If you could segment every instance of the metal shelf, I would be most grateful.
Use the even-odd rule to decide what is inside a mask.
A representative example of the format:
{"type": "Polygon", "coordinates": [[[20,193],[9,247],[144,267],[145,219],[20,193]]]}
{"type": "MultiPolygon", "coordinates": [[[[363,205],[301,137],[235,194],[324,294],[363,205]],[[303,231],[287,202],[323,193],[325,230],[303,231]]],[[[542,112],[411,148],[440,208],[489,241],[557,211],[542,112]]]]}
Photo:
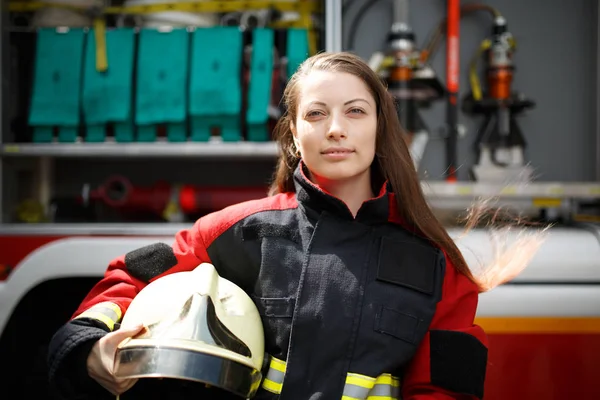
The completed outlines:
{"type": "Polygon", "coordinates": [[[9,235],[13,236],[23,235],[27,236],[36,235],[42,236],[47,235],[123,235],[148,236],[154,237],[161,236],[171,236],[181,230],[190,228],[192,223],[183,224],[175,223],[30,223],[8,223],[6,224],[0,224],[0,235],[9,235]]]}
{"type": "Polygon", "coordinates": [[[0,157],[40,157],[73,158],[89,157],[114,158],[134,157],[147,158],[173,157],[232,158],[275,158],[278,154],[277,142],[224,142],[220,140],[212,140],[208,142],[186,142],[176,143],[160,140],[152,143],[117,143],[113,141],[98,143],[87,143],[83,142],[69,143],[3,143],[0,148],[0,157]]]}
{"type": "MultiPolygon", "coordinates": [[[[423,181],[422,186],[428,200],[435,210],[464,210],[473,204],[474,200],[480,198],[488,199],[493,198],[498,200],[497,205],[503,206],[512,205],[521,210],[529,209],[552,208],[558,209],[569,204],[571,200],[591,200],[600,198],[600,184],[581,182],[569,183],[557,182],[535,183],[516,185],[510,185],[475,183],[466,182],[450,183],[439,181],[423,181]]],[[[17,223],[0,224],[0,235],[121,235],[154,236],[158,237],[171,236],[180,230],[191,227],[191,223],[41,223],[37,224],[17,223]]]]}
{"type": "Polygon", "coordinates": [[[503,199],[600,199],[600,183],[588,182],[537,182],[518,184],[508,184],[508,185],[489,183],[467,182],[448,183],[441,181],[425,181],[422,185],[424,191],[427,197],[438,199],[445,198],[464,198],[493,197],[503,199]]]}

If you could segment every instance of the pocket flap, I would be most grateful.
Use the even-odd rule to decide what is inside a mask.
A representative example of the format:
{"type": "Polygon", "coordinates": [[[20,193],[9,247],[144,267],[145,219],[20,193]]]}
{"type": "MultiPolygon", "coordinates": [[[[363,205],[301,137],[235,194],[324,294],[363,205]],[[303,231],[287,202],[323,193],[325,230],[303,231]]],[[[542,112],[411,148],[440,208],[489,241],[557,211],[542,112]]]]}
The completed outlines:
{"type": "Polygon", "coordinates": [[[418,328],[421,321],[416,317],[407,314],[381,305],[376,317],[375,330],[378,332],[387,334],[412,344],[416,343],[415,336],[418,328]]]}
{"type": "Polygon", "coordinates": [[[295,302],[294,298],[289,297],[285,298],[275,298],[253,297],[253,299],[257,307],[258,311],[261,316],[269,317],[282,318],[291,318],[293,314],[295,302]]]}
{"type": "Polygon", "coordinates": [[[407,287],[429,295],[433,294],[435,285],[435,272],[436,266],[440,252],[437,248],[419,243],[416,241],[409,241],[395,240],[388,238],[382,237],[378,265],[377,280],[407,287]]]}

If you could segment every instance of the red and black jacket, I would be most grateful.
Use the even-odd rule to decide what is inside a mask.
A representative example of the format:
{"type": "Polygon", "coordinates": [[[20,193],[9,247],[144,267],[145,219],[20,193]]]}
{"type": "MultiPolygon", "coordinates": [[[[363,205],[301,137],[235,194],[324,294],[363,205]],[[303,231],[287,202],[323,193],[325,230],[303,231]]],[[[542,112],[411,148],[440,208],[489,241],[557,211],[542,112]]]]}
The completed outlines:
{"type": "Polygon", "coordinates": [[[52,338],[49,355],[50,381],[67,397],[76,398],[90,391],[101,392],[86,375],[85,358],[95,340],[115,328],[133,298],[146,284],[167,274],[191,270],[203,262],[212,262],[221,276],[243,288],[253,299],[262,317],[266,352],[285,367],[279,375],[268,372],[256,399],[283,399],[287,400],[363,398],[376,394],[405,400],[482,398],[487,360],[486,334],[474,322],[479,288],[452,266],[441,250],[403,227],[398,217],[395,196],[385,184],[377,197],[365,202],[354,218],[343,202],[312,185],[299,166],[294,175],[296,192],[281,194],[232,206],[201,218],[189,229],[178,233],[172,246],[160,243],[135,250],[112,261],[104,277],[85,298],[71,320],[52,338]]]}

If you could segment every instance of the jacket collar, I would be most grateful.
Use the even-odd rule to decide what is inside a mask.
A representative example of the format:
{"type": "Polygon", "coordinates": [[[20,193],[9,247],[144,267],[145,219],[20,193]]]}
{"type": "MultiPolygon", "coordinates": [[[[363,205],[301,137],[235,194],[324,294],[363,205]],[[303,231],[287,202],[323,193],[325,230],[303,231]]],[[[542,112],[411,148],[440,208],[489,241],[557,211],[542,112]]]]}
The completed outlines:
{"type": "Polygon", "coordinates": [[[369,224],[382,223],[387,222],[389,218],[389,192],[390,188],[387,181],[383,184],[377,197],[368,200],[363,203],[357,214],[355,219],[347,206],[343,201],[322,189],[307,178],[308,171],[304,163],[300,161],[294,173],[294,180],[297,200],[305,207],[314,212],[320,214],[325,212],[341,218],[369,224]]]}

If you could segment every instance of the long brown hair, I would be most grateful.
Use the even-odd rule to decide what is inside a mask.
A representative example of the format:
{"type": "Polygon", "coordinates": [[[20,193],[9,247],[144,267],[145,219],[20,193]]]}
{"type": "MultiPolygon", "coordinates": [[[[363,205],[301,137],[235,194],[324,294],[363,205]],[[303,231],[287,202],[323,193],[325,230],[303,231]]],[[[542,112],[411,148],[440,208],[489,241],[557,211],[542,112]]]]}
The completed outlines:
{"type": "Polygon", "coordinates": [[[289,80],[284,92],[283,99],[286,111],[275,127],[274,135],[279,144],[281,153],[270,190],[270,194],[294,191],[293,174],[300,160],[295,152],[290,123],[296,123],[299,88],[303,78],[315,70],[348,73],[358,77],[365,83],[376,101],[377,109],[376,154],[371,169],[371,179],[376,192],[384,182],[388,181],[396,198],[398,211],[407,228],[423,236],[444,250],[455,268],[475,282],[472,274],[460,251],[443,226],[437,219],[430,208],[422,191],[421,185],[406,143],[403,129],[397,116],[395,101],[378,75],[359,57],[350,53],[320,53],[306,60],[289,80]]]}

